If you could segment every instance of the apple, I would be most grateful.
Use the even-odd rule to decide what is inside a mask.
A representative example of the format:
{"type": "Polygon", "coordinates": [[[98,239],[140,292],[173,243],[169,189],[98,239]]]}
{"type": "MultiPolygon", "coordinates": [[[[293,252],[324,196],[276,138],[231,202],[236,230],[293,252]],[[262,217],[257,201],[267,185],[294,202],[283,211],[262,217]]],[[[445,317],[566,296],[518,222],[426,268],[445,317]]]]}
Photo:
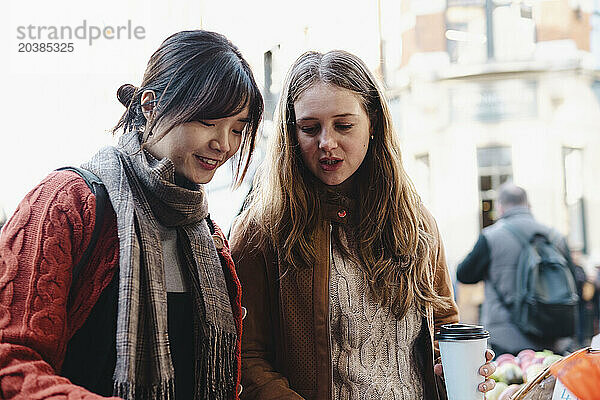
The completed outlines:
{"type": "Polygon", "coordinates": [[[520,360],[521,359],[535,356],[535,351],[531,349],[525,349],[521,351],[517,354],[517,356],[520,360]]]}
{"type": "Polygon", "coordinates": [[[534,364],[531,364],[527,370],[526,371],[524,376],[524,380],[525,382],[529,382],[535,379],[539,374],[545,370],[545,368],[542,364],[538,363],[534,364]]]}
{"type": "Polygon", "coordinates": [[[542,364],[544,367],[544,368],[563,358],[562,356],[554,354],[550,355],[549,355],[544,358],[542,364]]]}
{"type": "Polygon", "coordinates": [[[495,361],[497,365],[498,366],[499,366],[506,362],[511,362],[517,364],[517,362],[515,356],[509,353],[505,353],[498,356],[495,361]]]}
{"type": "Polygon", "coordinates": [[[546,349],[542,351],[535,352],[535,356],[538,357],[545,358],[547,356],[554,354],[552,351],[546,349]]]}
{"type": "Polygon", "coordinates": [[[510,362],[505,362],[497,368],[495,372],[492,376],[492,379],[504,382],[508,384],[518,384],[523,383],[523,373],[519,366],[514,363],[510,362]]]}
{"type": "Polygon", "coordinates": [[[502,382],[497,382],[494,388],[486,393],[486,399],[489,400],[498,400],[498,399],[501,394],[508,386],[506,383],[502,382]]]}
{"type": "Polygon", "coordinates": [[[524,372],[525,371],[531,366],[537,364],[542,364],[542,363],[545,358],[538,357],[534,357],[530,359],[521,363],[521,368],[524,372]]]}
{"type": "MultiPolygon", "coordinates": [[[[516,367],[517,368],[521,368],[513,361],[505,359],[500,363],[500,366],[496,360],[496,369],[494,373],[490,377],[497,382],[501,382],[508,383],[506,375],[507,371],[512,370],[516,367]],[[509,366],[512,365],[512,367],[509,366]]],[[[514,373],[509,372],[509,375],[514,375],[514,373]]]]}
{"type": "Polygon", "coordinates": [[[531,360],[535,358],[535,351],[531,349],[526,349],[521,351],[517,354],[517,358],[518,362],[522,369],[526,369],[522,365],[527,363],[531,360]]]}

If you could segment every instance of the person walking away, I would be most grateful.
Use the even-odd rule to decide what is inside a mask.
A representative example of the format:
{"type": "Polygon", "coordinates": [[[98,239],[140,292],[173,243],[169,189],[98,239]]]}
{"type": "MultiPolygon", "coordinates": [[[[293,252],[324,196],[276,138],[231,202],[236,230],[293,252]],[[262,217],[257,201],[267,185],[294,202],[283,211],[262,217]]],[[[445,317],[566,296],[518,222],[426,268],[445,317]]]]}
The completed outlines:
{"type": "MultiPolygon", "coordinates": [[[[549,246],[562,256],[563,264],[557,266],[561,281],[556,283],[559,287],[572,289],[576,300],[576,292],[574,276],[574,269],[566,239],[555,230],[535,220],[530,210],[526,190],[511,183],[505,183],[499,189],[497,201],[497,211],[500,219],[492,225],[484,228],[472,250],[457,267],[457,280],[466,284],[473,284],[481,281],[485,281],[484,298],[481,311],[481,322],[490,333],[490,345],[496,354],[509,353],[515,354],[524,349],[561,351],[564,347],[561,343],[561,338],[548,333],[533,334],[524,330],[516,321],[521,316],[515,306],[519,301],[520,283],[524,281],[518,278],[519,270],[519,263],[523,263],[523,251],[528,249],[539,234],[545,245],[549,246]]],[[[576,319],[569,322],[553,323],[554,327],[561,327],[574,334],[576,319]]],[[[571,312],[574,307],[567,307],[571,312]]]]}

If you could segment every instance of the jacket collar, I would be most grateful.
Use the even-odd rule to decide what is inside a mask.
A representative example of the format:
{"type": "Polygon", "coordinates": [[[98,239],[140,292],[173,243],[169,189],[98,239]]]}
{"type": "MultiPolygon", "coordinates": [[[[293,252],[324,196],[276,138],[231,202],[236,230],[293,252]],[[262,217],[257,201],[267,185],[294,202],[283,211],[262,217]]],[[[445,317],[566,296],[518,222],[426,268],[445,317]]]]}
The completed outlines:
{"type": "Polygon", "coordinates": [[[358,204],[357,200],[358,194],[358,187],[355,177],[351,177],[343,183],[339,185],[333,186],[326,185],[319,181],[315,183],[321,202],[323,209],[323,218],[329,221],[344,224],[358,222],[358,204]]]}
{"type": "Polygon", "coordinates": [[[532,215],[530,210],[529,207],[523,206],[515,206],[505,211],[501,218],[502,219],[510,218],[511,217],[517,215],[527,215],[531,216],[532,215]]]}

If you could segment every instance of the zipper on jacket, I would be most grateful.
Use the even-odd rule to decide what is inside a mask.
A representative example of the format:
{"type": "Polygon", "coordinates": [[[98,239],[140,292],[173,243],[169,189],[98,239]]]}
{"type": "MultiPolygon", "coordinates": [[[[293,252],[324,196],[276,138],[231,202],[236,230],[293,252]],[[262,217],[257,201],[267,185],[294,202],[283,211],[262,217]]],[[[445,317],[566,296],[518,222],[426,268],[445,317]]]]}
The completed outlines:
{"type": "Polygon", "coordinates": [[[327,277],[327,303],[328,307],[327,326],[327,331],[329,348],[328,349],[330,364],[330,398],[334,397],[333,396],[334,385],[333,378],[333,370],[332,347],[332,341],[331,318],[331,303],[330,298],[331,292],[330,288],[331,282],[331,271],[333,260],[332,232],[333,227],[331,222],[329,222],[329,235],[328,239],[329,247],[327,277]]]}

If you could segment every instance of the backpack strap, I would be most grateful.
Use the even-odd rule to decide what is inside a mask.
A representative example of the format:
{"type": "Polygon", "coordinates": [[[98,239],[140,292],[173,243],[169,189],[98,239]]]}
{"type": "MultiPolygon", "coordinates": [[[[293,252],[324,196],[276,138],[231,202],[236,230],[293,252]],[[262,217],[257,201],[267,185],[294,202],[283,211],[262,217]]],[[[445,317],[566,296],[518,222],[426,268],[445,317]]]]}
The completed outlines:
{"type": "Polygon", "coordinates": [[[522,247],[523,247],[527,246],[530,242],[524,234],[514,225],[509,222],[505,221],[504,221],[502,225],[502,227],[503,227],[508,231],[518,240],[522,247]]]}
{"type": "Polygon", "coordinates": [[[569,247],[567,243],[562,244],[563,239],[562,235],[558,231],[554,229],[550,229],[547,235],[549,241],[560,253],[565,259],[568,267],[573,277],[575,282],[581,282],[581,279],[578,279],[579,274],[577,270],[577,267],[570,253],[569,247]]]}
{"type": "Polygon", "coordinates": [[[86,264],[87,265],[94,249],[99,238],[106,204],[108,200],[108,194],[104,185],[100,179],[93,173],[85,169],[77,167],[68,166],[66,167],[58,168],[57,171],[62,171],[66,170],[75,172],[82,177],[96,198],[95,219],[95,223],[89,244],[83,253],[79,262],[73,267],[70,291],[71,293],[83,268],[86,264]]]}
{"type": "Polygon", "coordinates": [[[211,235],[215,234],[215,228],[214,223],[211,218],[209,213],[205,219],[209,228],[210,233],[211,235]]]}

